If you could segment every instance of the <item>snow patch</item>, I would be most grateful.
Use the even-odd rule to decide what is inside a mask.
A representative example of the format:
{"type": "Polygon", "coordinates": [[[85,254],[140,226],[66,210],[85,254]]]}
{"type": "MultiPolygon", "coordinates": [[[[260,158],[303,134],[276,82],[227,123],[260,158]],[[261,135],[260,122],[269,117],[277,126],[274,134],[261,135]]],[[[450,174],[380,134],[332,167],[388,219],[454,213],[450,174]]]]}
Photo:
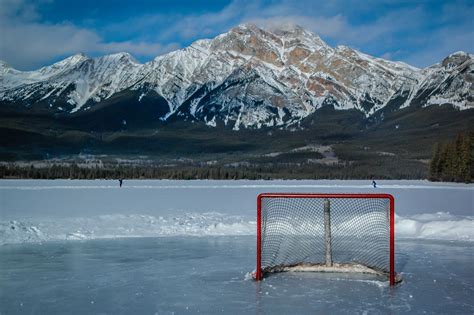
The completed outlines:
{"type": "Polygon", "coordinates": [[[439,105],[450,104],[454,106],[455,107],[462,109],[467,109],[467,100],[457,100],[450,98],[445,98],[438,96],[432,96],[429,100],[428,98],[427,104],[423,107],[426,107],[432,105],[439,105]]]}
{"type": "Polygon", "coordinates": [[[39,243],[47,241],[67,241],[112,238],[137,237],[184,236],[207,236],[230,235],[253,235],[255,230],[255,219],[236,216],[228,216],[218,213],[211,212],[202,214],[190,213],[180,216],[158,217],[146,215],[104,215],[86,218],[73,218],[39,221],[0,221],[0,245],[26,243],[39,243]]]}
{"type": "MultiPolygon", "coordinates": [[[[256,227],[255,217],[236,216],[213,212],[207,213],[189,213],[178,216],[158,217],[147,215],[104,215],[86,218],[82,217],[51,220],[0,221],[0,245],[27,243],[39,243],[47,241],[64,241],[85,240],[107,238],[180,236],[215,236],[238,235],[255,235],[256,227]]],[[[397,239],[407,238],[441,240],[464,241],[474,241],[474,217],[468,216],[455,216],[448,213],[441,212],[434,214],[420,214],[407,217],[396,216],[396,235],[397,239]]]]}
{"type": "Polygon", "coordinates": [[[439,212],[435,214],[423,214],[406,217],[396,216],[395,222],[396,224],[396,236],[399,238],[413,238],[426,239],[449,240],[474,241],[474,217],[470,216],[456,216],[443,212],[439,212]]]}
{"type": "Polygon", "coordinates": [[[217,123],[216,125],[216,116],[212,116],[214,117],[210,120],[209,121],[205,121],[205,122],[207,126],[216,127],[217,123]]]}

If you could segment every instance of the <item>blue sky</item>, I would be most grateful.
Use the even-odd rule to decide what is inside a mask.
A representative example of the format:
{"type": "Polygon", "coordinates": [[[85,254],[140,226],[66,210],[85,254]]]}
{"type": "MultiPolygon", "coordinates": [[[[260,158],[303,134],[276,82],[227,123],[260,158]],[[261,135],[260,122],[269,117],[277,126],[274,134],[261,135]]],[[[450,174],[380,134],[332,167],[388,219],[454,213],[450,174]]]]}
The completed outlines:
{"type": "Polygon", "coordinates": [[[435,1],[383,0],[349,1],[336,0],[330,1],[248,1],[244,0],[222,1],[185,1],[137,0],[95,1],[39,0],[35,1],[17,0],[0,0],[0,58],[20,70],[31,70],[79,52],[83,52],[90,56],[95,56],[124,51],[128,52],[141,62],[146,62],[161,54],[187,46],[196,39],[213,37],[241,23],[252,22],[262,27],[283,23],[298,24],[317,34],[330,45],[346,45],[372,55],[393,60],[400,60],[419,67],[424,67],[438,62],[450,53],[460,50],[474,53],[474,1],[435,1]]]}

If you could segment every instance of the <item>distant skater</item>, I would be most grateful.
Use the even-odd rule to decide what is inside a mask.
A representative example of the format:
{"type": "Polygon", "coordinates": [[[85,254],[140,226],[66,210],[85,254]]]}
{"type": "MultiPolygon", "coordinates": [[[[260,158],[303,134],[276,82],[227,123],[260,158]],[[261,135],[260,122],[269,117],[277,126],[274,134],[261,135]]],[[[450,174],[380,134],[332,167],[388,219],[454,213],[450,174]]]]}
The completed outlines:
{"type": "Polygon", "coordinates": [[[119,179],[119,183],[120,187],[122,187],[123,181],[123,179],[119,179]]]}
{"type": "Polygon", "coordinates": [[[377,185],[374,179],[372,182],[373,187],[376,188],[377,186],[375,185],[377,185]]]}

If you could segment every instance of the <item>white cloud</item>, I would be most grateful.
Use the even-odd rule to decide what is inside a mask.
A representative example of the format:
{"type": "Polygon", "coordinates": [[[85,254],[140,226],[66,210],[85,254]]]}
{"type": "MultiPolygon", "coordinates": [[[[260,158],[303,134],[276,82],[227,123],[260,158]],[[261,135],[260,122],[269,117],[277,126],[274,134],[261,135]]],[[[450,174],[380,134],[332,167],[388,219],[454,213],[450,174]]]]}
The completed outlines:
{"type": "Polygon", "coordinates": [[[2,4],[2,9],[0,15],[0,60],[5,60],[14,67],[20,69],[33,69],[41,66],[59,57],[71,55],[80,52],[104,54],[125,51],[137,56],[154,57],[178,48],[177,44],[172,43],[164,45],[142,41],[127,41],[107,42],[93,30],[82,28],[67,22],[52,24],[39,22],[39,16],[36,12],[34,7],[21,1],[15,1],[9,0],[2,4]]]}
{"type": "Polygon", "coordinates": [[[38,19],[39,15],[36,9],[35,5],[31,4],[24,0],[2,0],[0,7],[0,17],[2,20],[14,18],[24,21],[30,21],[38,19]]]}
{"type": "Polygon", "coordinates": [[[292,23],[297,24],[323,37],[331,40],[340,44],[355,46],[359,46],[376,41],[389,38],[395,34],[416,28],[422,18],[423,12],[417,8],[411,9],[398,10],[386,15],[380,17],[371,22],[363,24],[356,24],[350,23],[348,19],[341,14],[330,16],[296,15],[276,15],[265,17],[249,18],[249,20],[258,24],[258,25],[270,27],[288,23],[292,23]]]}
{"type": "Polygon", "coordinates": [[[178,38],[182,41],[189,41],[217,35],[242,22],[248,14],[259,11],[259,4],[247,1],[235,0],[219,11],[213,12],[206,12],[198,14],[189,14],[185,15],[179,14],[166,14],[158,13],[132,17],[124,21],[113,23],[104,28],[109,32],[119,32],[128,34],[133,33],[143,33],[143,30],[160,30],[154,33],[154,40],[167,42],[166,41],[178,38]]]}
{"type": "Polygon", "coordinates": [[[150,58],[177,48],[199,38],[209,38],[223,32],[240,23],[251,22],[266,27],[290,23],[297,24],[319,35],[330,43],[347,45],[374,55],[407,62],[419,66],[425,66],[439,61],[445,56],[455,50],[473,50],[473,32],[474,26],[470,14],[472,7],[468,2],[449,3],[443,6],[441,16],[432,16],[424,2],[406,2],[401,8],[383,11],[373,9],[378,6],[393,6],[393,1],[371,0],[355,3],[339,0],[318,3],[310,1],[304,4],[287,0],[275,1],[265,5],[261,1],[234,0],[220,11],[186,15],[178,14],[150,13],[140,16],[133,16],[127,20],[108,24],[101,28],[101,37],[97,31],[65,22],[55,24],[43,22],[34,5],[24,0],[0,0],[0,58],[19,68],[26,69],[42,65],[56,58],[80,52],[99,54],[126,51],[136,56],[150,58]],[[360,12],[370,16],[379,12],[378,17],[355,20],[350,18],[349,12],[360,12]],[[120,34],[125,38],[134,40],[114,41],[107,41],[105,34],[120,34]]]}
{"type": "Polygon", "coordinates": [[[471,53],[474,52],[474,28],[452,27],[454,28],[443,28],[426,37],[424,40],[425,48],[406,56],[407,63],[418,65],[427,66],[437,63],[450,54],[457,51],[466,51],[471,53]]]}

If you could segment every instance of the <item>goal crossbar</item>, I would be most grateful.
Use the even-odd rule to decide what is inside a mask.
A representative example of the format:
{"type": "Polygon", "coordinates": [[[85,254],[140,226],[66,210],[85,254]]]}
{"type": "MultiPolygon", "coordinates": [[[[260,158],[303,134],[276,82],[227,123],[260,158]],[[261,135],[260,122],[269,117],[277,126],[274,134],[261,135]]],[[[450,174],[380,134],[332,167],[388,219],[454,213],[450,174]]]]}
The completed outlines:
{"type": "MultiPolygon", "coordinates": [[[[257,262],[256,271],[254,275],[255,280],[261,280],[265,274],[272,272],[289,271],[311,271],[334,272],[350,272],[349,264],[336,262],[333,265],[331,255],[331,231],[329,210],[331,200],[340,201],[347,199],[354,199],[358,200],[363,199],[372,200],[377,199],[387,201],[388,209],[387,217],[388,225],[388,270],[382,273],[388,276],[390,285],[397,283],[394,262],[395,255],[394,250],[395,245],[394,238],[394,220],[394,199],[392,195],[388,194],[328,194],[306,193],[263,193],[258,195],[257,200],[257,262]],[[263,209],[263,203],[273,198],[285,200],[294,199],[318,199],[324,201],[324,212],[320,221],[324,221],[324,228],[322,233],[325,233],[325,251],[323,261],[314,263],[306,262],[302,262],[299,264],[287,265],[281,264],[273,266],[262,266],[262,242],[264,237],[262,213],[263,209]],[[344,268],[337,268],[342,266],[344,268]]],[[[354,272],[360,272],[365,273],[368,269],[355,262],[352,268],[354,272]]],[[[378,272],[377,268],[370,268],[374,273],[378,272]]]]}

